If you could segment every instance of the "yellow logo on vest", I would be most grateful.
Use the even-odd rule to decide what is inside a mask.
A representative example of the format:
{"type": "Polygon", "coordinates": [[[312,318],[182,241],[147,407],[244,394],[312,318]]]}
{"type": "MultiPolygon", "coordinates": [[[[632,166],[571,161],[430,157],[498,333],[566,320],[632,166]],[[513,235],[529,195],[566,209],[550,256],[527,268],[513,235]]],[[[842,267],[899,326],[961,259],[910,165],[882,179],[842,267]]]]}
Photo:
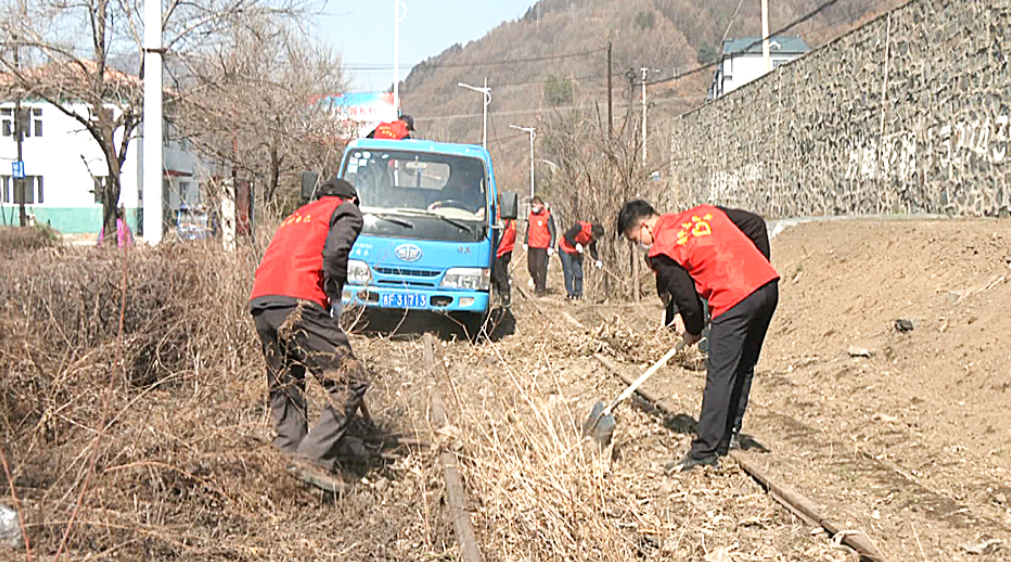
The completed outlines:
{"type": "Polygon", "coordinates": [[[695,237],[708,236],[712,234],[712,229],[709,222],[714,217],[710,214],[707,214],[702,217],[693,216],[690,222],[685,222],[681,224],[681,230],[679,230],[677,244],[680,246],[686,245],[690,237],[695,237]]]}

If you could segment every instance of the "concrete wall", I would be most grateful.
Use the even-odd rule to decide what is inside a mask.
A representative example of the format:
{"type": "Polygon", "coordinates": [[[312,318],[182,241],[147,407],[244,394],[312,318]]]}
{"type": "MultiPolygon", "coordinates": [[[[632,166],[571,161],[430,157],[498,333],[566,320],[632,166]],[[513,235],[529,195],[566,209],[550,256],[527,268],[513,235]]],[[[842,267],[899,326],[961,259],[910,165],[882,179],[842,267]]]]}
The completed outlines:
{"type": "Polygon", "coordinates": [[[675,186],[658,204],[669,209],[705,202],[755,209],[768,217],[884,213],[945,213],[957,215],[990,216],[1007,213],[1009,205],[1011,82],[1007,59],[1011,56],[1011,0],[915,0],[839,39],[679,119],[673,135],[671,171],[675,186]]]}

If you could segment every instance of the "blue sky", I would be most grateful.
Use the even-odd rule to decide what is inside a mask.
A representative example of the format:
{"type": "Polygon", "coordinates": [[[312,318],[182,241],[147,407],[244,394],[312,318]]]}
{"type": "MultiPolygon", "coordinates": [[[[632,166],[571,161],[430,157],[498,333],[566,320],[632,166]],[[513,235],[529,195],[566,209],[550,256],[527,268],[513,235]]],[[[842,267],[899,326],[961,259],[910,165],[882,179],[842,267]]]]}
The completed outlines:
{"type": "MultiPolygon", "coordinates": [[[[407,6],[407,15],[400,25],[400,79],[405,79],[412,65],[439,53],[455,43],[463,44],[482,37],[501,22],[521,17],[536,0],[404,0],[407,6]]],[[[394,0],[329,0],[325,10],[327,15],[318,22],[319,34],[342,52],[345,64],[352,67],[352,91],[378,91],[391,86],[393,79],[393,48],[394,38],[393,11],[394,0]],[[383,65],[382,70],[366,70],[353,68],[365,65],[383,65]]]]}

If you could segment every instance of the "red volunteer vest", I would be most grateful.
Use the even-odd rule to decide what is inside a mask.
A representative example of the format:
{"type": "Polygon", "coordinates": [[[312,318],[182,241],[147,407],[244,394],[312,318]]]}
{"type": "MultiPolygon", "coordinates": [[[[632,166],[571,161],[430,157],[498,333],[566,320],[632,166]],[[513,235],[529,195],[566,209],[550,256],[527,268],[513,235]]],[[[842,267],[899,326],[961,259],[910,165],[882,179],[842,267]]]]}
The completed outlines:
{"type": "Polygon", "coordinates": [[[270,243],[256,271],[250,300],[264,296],[286,296],[315,302],[329,310],[330,304],[323,287],[323,250],[330,227],[330,220],[335,209],[345,202],[339,197],[327,196],[300,208],[282,222],[270,243]]]}
{"type": "Polygon", "coordinates": [[[550,212],[546,208],[542,213],[538,215],[531,212],[528,218],[528,245],[532,248],[547,249],[550,245],[551,237],[549,227],[550,212]]]}
{"type": "MultiPolygon", "coordinates": [[[[592,224],[584,221],[577,221],[577,223],[580,227],[580,231],[575,237],[575,242],[585,247],[592,241],[592,236],[591,232],[592,224]]],[[[559,246],[561,250],[569,254],[577,254],[578,252],[574,246],[569,246],[564,236],[562,236],[559,243],[559,246]]]]}
{"type": "Polygon", "coordinates": [[[511,253],[514,249],[516,237],[516,225],[514,220],[508,220],[497,250],[496,257],[501,257],[507,253],[511,253]]]}
{"type": "Polygon", "coordinates": [[[374,139],[386,139],[401,140],[409,135],[409,131],[406,124],[402,121],[399,120],[395,121],[382,123],[375,128],[374,139]]]}
{"type": "Polygon", "coordinates": [[[769,282],[779,279],[779,275],[750,239],[721,211],[713,206],[703,205],[676,215],[670,214],[661,216],[653,228],[654,242],[649,253],[650,258],[660,255],[666,255],[685,268],[694,280],[700,296],[709,301],[713,320],[769,282]]]}

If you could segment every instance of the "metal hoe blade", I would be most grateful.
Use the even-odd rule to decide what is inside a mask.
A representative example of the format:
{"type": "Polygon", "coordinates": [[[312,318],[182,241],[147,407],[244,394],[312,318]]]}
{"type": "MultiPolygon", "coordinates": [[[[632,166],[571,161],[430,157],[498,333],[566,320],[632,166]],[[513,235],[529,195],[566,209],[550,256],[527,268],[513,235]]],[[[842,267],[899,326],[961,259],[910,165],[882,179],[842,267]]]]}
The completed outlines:
{"type": "Polygon", "coordinates": [[[616,420],[612,414],[605,414],[605,406],[603,402],[599,401],[593,406],[590,416],[584,423],[581,434],[585,437],[591,437],[602,446],[606,446],[611,442],[616,425],[616,420]]]}
{"type": "Polygon", "coordinates": [[[685,343],[683,339],[657,361],[633,383],[629,386],[607,406],[598,401],[593,407],[590,416],[583,425],[582,431],[583,437],[591,437],[602,446],[607,446],[613,437],[616,421],[611,413],[615,407],[634,393],[636,389],[640,386],[684,347],[685,343]]]}

